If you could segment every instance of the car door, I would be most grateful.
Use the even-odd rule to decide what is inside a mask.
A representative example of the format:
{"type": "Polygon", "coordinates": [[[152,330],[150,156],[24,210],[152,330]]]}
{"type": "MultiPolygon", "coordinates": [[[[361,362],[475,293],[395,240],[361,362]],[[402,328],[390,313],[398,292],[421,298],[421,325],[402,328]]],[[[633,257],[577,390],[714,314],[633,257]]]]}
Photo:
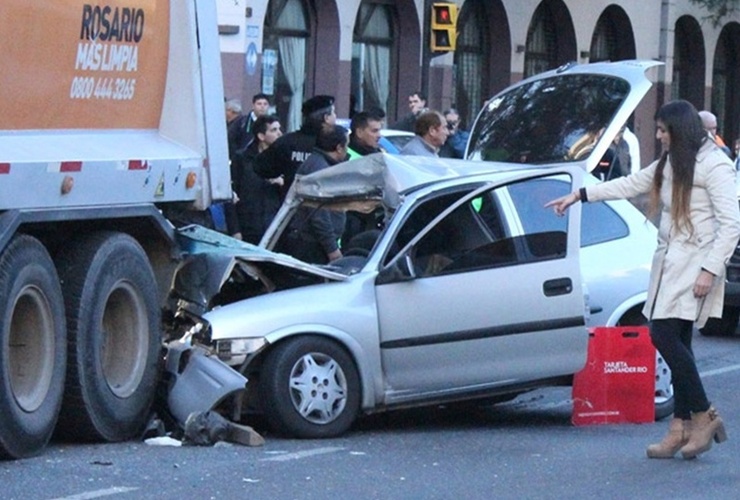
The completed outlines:
{"type": "MultiPolygon", "coordinates": [[[[480,391],[573,373],[585,363],[587,336],[584,321],[585,307],[578,260],[580,207],[576,206],[567,213],[562,231],[533,231],[515,234],[506,218],[516,209],[507,191],[509,185],[533,182],[542,177],[566,178],[569,186],[580,186],[582,171],[570,167],[564,171],[530,174],[505,183],[478,184],[427,196],[408,214],[395,235],[398,254],[386,260],[387,267],[380,273],[376,287],[382,366],[388,404],[423,399],[443,399],[462,392],[480,391]]],[[[552,210],[541,207],[541,217],[556,217],[552,210]]]]}

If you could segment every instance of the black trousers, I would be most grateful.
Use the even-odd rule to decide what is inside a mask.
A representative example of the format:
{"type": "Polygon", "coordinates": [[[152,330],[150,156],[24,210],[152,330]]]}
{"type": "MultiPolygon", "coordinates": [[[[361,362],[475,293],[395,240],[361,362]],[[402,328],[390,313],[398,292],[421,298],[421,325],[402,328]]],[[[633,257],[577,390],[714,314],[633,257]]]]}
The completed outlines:
{"type": "Polygon", "coordinates": [[[683,419],[690,419],[692,413],[706,411],[710,406],[703,387],[696,365],[691,345],[693,330],[693,323],[687,320],[675,319],[658,319],[651,322],[650,332],[653,344],[663,357],[671,370],[675,402],[674,416],[683,419]]]}

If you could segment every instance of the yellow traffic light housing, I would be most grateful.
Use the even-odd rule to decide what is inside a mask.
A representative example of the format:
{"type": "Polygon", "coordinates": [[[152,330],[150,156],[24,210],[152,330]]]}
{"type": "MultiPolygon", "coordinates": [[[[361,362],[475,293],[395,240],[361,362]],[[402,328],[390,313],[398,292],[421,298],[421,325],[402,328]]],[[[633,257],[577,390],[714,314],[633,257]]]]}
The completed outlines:
{"type": "Polygon", "coordinates": [[[431,35],[430,45],[433,52],[450,52],[455,50],[456,46],[456,28],[458,8],[456,4],[447,2],[436,2],[432,4],[431,35]]]}

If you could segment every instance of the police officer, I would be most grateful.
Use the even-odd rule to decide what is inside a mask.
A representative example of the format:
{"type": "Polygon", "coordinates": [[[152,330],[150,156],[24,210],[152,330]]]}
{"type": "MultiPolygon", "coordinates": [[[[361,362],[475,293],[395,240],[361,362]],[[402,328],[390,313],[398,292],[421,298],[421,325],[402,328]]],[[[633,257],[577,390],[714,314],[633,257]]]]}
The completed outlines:
{"type": "MultiPolygon", "coordinates": [[[[378,144],[381,137],[382,122],[383,118],[376,110],[356,112],[352,118],[350,127],[351,131],[348,152],[349,158],[354,159],[382,151],[378,144]]],[[[382,209],[378,209],[370,213],[363,213],[355,211],[346,211],[345,230],[342,236],[342,245],[351,245],[354,237],[371,230],[377,231],[382,223],[384,213],[382,209]]]]}
{"type": "Polygon", "coordinates": [[[380,152],[379,141],[381,137],[382,119],[370,112],[366,111],[355,113],[351,121],[350,128],[351,133],[348,152],[350,159],[353,159],[375,153],[380,152]]]}
{"type": "Polygon", "coordinates": [[[254,171],[259,175],[265,178],[270,179],[282,176],[284,180],[282,196],[286,194],[292,184],[297,169],[311,154],[316,143],[317,137],[322,128],[333,128],[336,122],[336,116],[333,97],[326,95],[317,95],[304,102],[302,106],[303,123],[300,129],[282,136],[272,146],[261,153],[255,158],[254,171]]]}

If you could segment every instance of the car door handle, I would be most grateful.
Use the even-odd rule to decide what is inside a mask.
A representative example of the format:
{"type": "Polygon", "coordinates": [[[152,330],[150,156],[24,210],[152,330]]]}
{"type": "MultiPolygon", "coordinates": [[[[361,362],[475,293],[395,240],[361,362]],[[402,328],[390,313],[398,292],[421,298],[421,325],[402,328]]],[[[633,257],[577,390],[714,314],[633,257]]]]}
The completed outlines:
{"type": "Polygon", "coordinates": [[[544,295],[548,297],[552,296],[563,295],[571,293],[573,290],[572,279],[565,277],[567,278],[558,278],[546,281],[543,284],[543,289],[544,295]]]}

